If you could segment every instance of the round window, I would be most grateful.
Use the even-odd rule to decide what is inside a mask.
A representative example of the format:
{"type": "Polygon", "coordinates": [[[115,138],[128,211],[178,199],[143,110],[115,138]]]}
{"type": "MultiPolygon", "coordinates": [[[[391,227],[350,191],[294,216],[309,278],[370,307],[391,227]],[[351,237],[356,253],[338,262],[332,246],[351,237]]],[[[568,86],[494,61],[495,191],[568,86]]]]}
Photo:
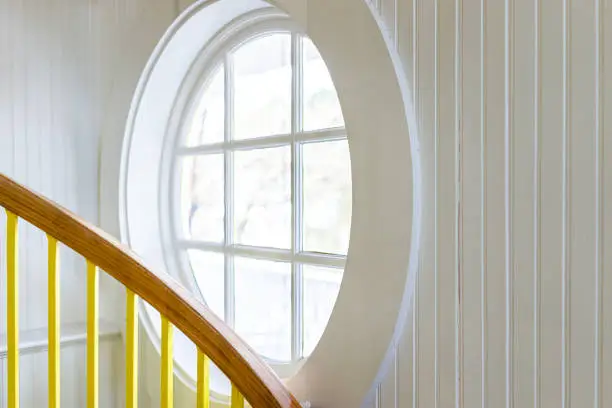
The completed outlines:
{"type": "MultiPolygon", "coordinates": [[[[140,76],[123,135],[118,130],[115,115],[106,123],[100,189],[105,204],[118,200],[118,214],[108,205],[102,205],[101,223],[112,229],[117,215],[122,238],[154,270],[165,271],[182,282],[230,324],[268,360],[298,398],[324,406],[359,406],[392,357],[409,306],[418,264],[421,235],[421,154],[408,89],[396,54],[391,52],[366,2],[335,0],[332,14],[328,1],[310,2],[306,8],[292,0],[201,0],[188,7],[166,31],[140,76]],[[304,27],[317,42],[332,71],[343,104],[341,110],[326,66],[304,32],[304,27]],[[349,128],[351,153],[349,158],[344,120],[349,128]],[[337,15],[351,16],[339,29],[337,15]],[[350,228],[351,250],[345,258],[350,228]],[[368,359],[360,358],[366,348],[368,359]]],[[[196,349],[187,336],[176,330],[174,343],[175,371],[180,380],[193,389],[196,370],[196,349]]],[[[143,341],[143,365],[160,358],[154,350],[160,346],[159,315],[142,301],[140,320],[150,342],[143,341]]],[[[214,365],[210,368],[214,401],[227,402],[231,385],[214,365]]],[[[142,383],[153,393],[160,380],[151,374],[142,383]]],[[[116,88],[117,113],[122,108],[123,87],[116,88]]],[[[124,75],[126,61],[122,61],[119,74],[124,75]]]]}
{"type": "Polygon", "coordinates": [[[340,288],[348,246],[352,205],[350,158],[342,113],[335,89],[325,63],[311,41],[299,32],[268,24],[265,29],[242,30],[219,44],[206,60],[201,78],[190,94],[180,122],[172,169],[169,210],[172,222],[171,237],[183,277],[214,312],[236,330],[253,348],[275,366],[293,365],[311,353],[321,337],[329,319],[340,288]]]}

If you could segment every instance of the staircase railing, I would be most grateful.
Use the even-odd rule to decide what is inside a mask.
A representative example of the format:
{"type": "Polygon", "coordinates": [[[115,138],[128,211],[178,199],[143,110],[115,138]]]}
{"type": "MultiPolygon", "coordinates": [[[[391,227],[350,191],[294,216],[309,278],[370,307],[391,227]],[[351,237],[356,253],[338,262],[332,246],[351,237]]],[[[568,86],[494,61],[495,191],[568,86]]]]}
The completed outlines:
{"type": "Polygon", "coordinates": [[[210,403],[209,374],[209,360],[214,362],[232,382],[231,408],[243,408],[245,398],[254,408],[296,408],[300,405],[267,364],[229,327],[183,287],[165,273],[151,270],[134,254],[111,237],[53,202],[0,174],[0,206],[6,210],[7,218],[6,254],[7,272],[7,312],[8,408],[19,408],[18,234],[19,217],[46,233],[48,238],[48,265],[49,407],[56,408],[60,407],[60,301],[58,255],[58,243],[62,243],[85,258],[87,265],[87,408],[98,408],[98,350],[99,268],[126,287],[126,408],[136,408],[138,403],[138,317],[137,298],[142,298],[158,311],[162,317],[161,380],[160,388],[162,408],[171,408],[173,404],[173,327],[181,330],[198,348],[197,375],[197,408],[208,408],[210,403]]]}

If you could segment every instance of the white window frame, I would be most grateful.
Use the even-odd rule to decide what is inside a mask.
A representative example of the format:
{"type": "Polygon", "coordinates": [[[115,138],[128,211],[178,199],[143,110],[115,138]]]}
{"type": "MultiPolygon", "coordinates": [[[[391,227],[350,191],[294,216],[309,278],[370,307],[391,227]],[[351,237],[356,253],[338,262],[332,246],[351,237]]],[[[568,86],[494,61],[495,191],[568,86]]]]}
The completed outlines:
{"type": "Polygon", "coordinates": [[[187,253],[191,249],[224,254],[225,293],[224,320],[233,328],[235,321],[235,307],[234,256],[291,263],[291,362],[285,362],[263,357],[283,379],[292,375],[300,368],[304,358],[304,292],[302,266],[309,265],[336,269],[342,275],[346,261],[346,255],[303,251],[303,175],[301,170],[303,165],[302,147],[308,143],[330,142],[348,140],[345,126],[312,131],[303,131],[303,42],[306,36],[289,18],[270,9],[249,14],[228,25],[202,52],[182,87],[183,91],[174,114],[173,126],[167,134],[175,136],[171,149],[170,167],[164,171],[171,174],[165,187],[161,188],[160,200],[168,200],[161,208],[169,222],[163,230],[171,251],[165,251],[165,256],[185,285],[205,301],[195,278],[187,253]],[[233,140],[233,63],[231,53],[250,41],[276,33],[291,34],[292,89],[291,94],[291,133],[246,139],[233,140]],[[233,152],[237,151],[276,147],[291,146],[291,184],[292,220],[291,249],[270,248],[236,244],[233,239],[233,183],[234,179],[233,152]],[[225,211],[223,243],[207,242],[185,239],[186,234],[182,230],[182,216],[180,208],[181,158],[202,156],[209,154],[224,154],[225,211]],[[187,147],[185,140],[201,95],[216,70],[222,63],[224,67],[225,114],[223,142],[187,147]]]}
{"type": "MultiPolygon", "coordinates": [[[[124,56],[113,71],[120,84],[111,90],[109,108],[102,127],[101,194],[101,223],[106,230],[116,233],[154,270],[165,271],[179,280],[163,256],[167,246],[162,233],[160,191],[167,173],[163,171],[168,135],[185,80],[205,48],[226,25],[246,14],[275,6],[303,28],[317,46],[327,63],[340,98],[349,138],[353,191],[353,204],[350,247],[340,292],[329,323],[316,349],[286,384],[300,400],[311,400],[318,406],[360,406],[375,390],[374,384],[380,380],[390,365],[411,304],[414,282],[419,265],[422,230],[423,191],[431,187],[424,170],[429,159],[427,145],[417,131],[410,90],[400,58],[371,12],[369,3],[352,0],[316,1],[304,2],[292,0],[200,0],[195,2],[167,27],[164,22],[152,30],[152,36],[142,41],[142,25],[150,23],[142,13],[135,15],[128,29],[141,34],[124,36],[135,40],[120,43],[124,56]],[[135,43],[147,47],[154,38],[161,38],[145,64],[142,53],[134,52],[135,43]],[[125,122],[125,109],[129,103],[129,113],[125,122]],[[128,93],[135,88],[130,104],[128,93]]],[[[140,306],[143,331],[142,364],[152,368],[143,379],[143,385],[153,397],[158,386],[155,367],[159,358],[159,316],[142,302],[140,306]]],[[[178,331],[175,338],[175,373],[180,381],[193,390],[195,351],[190,341],[178,331]]],[[[176,395],[187,404],[192,394],[176,395]]],[[[119,289],[116,300],[124,294],[119,289]]]]}

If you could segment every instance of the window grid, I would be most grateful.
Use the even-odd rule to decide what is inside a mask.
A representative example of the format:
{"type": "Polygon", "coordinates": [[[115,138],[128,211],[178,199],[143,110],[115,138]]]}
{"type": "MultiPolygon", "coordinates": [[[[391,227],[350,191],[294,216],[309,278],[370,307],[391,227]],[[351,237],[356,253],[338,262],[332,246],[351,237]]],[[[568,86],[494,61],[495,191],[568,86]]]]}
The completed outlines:
{"type": "MultiPolygon", "coordinates": [[[[292,144],[292,251],[294,258],[292,265],[292,279],[291,286],[292,298],[291,305],[292,311],[291,328],[292,336],[291,355],[294,362],[303,356],[303,281],[302,266],[295,261],[295,255],[302,251],[302,194],[302,151],[301,146],[293,136],[292,144]]],[[[303,72],[302,37],[292,32],[291,46],[292,78],[292,113],[291,129],[294,136],[302,130],[303,72]]]]}
{"type": "Polygon", "coordinates": [[[296,253],[289,249],[272,248],[238,244],[228,245],[211,242],[191,240],[179,240],[177,243],[177,248],[184,251],[192,249],[208,252],[224,254],[226,253],[234,256],[259,259],[264,260],[284,262],[290,263],[294,260],[298,263],[335,269],[343,269],[345,265],[345,261],[346,257],[344,255],[319,253],[304,251],[296,253]]]}
{"type": "Polygon", "coordinates": [[[324,129],[313,131],[304,131],[303,122],[303,77],[303,46],[304,36],[291,32],[291,64],[292,68],[291,95],[291,134],[275,135],[234,141],[235,83],[233,54],[229,51],[224,57],[223,63],[224,75],[224,142],[188,147],[182,146],[177,149],[178,156],[187,157],[220,154],[224,154],[224,240],[222,244],[180,239],[176,241],[181,250],[196,249],[208,252],[224,253],[224,320],[230,327],[235,328],[235,256],[241,257],[291,263],[291,358],[294,362],[304,357],[304,281],[302,265],[320,266],[343,271],[347,257],[343,255],[303,251],[303,151],[302,147],[305,143],[328,142],[346,139],[345,127],[324,129]],[[274,147],[291,146],[291,196],[292,208],[291,249],[268,248],[237,244],[234,235],[234,152],[238,150],[248,150],[274,147]]]}
{"type": "Polygon", "coordinates": [[[308,143],[346,140],[346,130],[342,127],[337,128],[332,128],[315,131],[303,131],[287,134],[260,137],[251,139],[231,140],[226,142],[216,143],[190,147],[181,147],[177,149],[178,156],[190,156],[212,154],[221,154],[228,151],[247,150],[258,148],[270,148],[290,145],[294,141],[302,145],[308,143]]]}
{"type": "MultiPolygon", "coordinates": [[[[224,230],[224,239],[225,245],[233,245],[234,241],[234,176],[233,151],[226,151],[224,154],[224,205],[225,209],[224,230]]],[[[232,55],[228,53],[224,58],[224,113],[224,141],[227,143],[233,139],[234,107],[234,68],[232,55]]],[[[230,327],[234,328],[235,324],[235,278],[234,257],[225,252],[224,257],[224,320],[230,327]]]]}

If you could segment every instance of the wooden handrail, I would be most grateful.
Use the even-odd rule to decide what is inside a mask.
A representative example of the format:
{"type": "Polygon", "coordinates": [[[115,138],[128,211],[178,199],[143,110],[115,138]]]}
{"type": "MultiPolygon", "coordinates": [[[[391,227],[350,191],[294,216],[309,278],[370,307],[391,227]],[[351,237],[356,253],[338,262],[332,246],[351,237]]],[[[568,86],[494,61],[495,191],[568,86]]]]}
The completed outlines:
{"type": "Polygon", "coordinates": [[[92,262],[150,304],[180,330],[223,371],[254,408],[299,408],[299,404],[268,365],[229,327],[181,285],[165,273],[153,271],[131,251],[109,235],[53,202],[19,184],[0,173],[0,205],[59,241],[92,262]]]}

